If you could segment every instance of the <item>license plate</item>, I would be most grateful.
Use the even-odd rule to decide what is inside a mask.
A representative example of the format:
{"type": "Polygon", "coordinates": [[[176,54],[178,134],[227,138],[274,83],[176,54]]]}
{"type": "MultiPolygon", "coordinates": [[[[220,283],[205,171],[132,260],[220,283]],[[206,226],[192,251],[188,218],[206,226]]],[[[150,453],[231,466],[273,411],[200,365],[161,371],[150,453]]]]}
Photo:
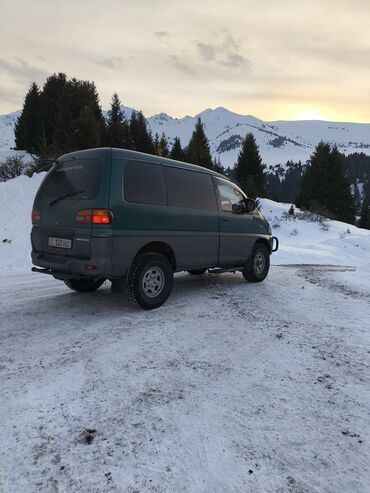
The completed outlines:
{"type": "Polygon", "coordinates": [[[49,237],[48,241],[48,245],[54,247],[60,248],[71,249],[72,244],[72,240],[68,239],[59,238],[53,237],[49,237]]]}

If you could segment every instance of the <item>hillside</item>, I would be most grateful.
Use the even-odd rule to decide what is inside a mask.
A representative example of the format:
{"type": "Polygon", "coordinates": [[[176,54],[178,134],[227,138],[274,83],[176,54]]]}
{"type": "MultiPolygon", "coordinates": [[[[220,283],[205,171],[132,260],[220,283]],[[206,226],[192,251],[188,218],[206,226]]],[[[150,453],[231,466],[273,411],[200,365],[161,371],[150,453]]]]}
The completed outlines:
{"type": "MultiPolygon", "coordinates": [[[[209,140],[213,157],[219,156],[224,167],[234,166],[238,154],[241,142],[247,132],[253,132],[257,140],[263,160],[268,166],[283,165],[289,160],[306,162],[317,143],[322,140],[338,147],[340,151],[346,154],[357,152],[363,152],[370,155],[370,124],[345,123],[318,121],[287,121],[265,122],[253,116],[234,113],[224,108],[220,107],[215,109],[208,109],[195,116],[186,116],[179,119],[173,118],[164,113],[159,113],[147,119],[153,134],[163,132],[169,137],[170,143],[175,136],[179,136],[183,146],[187,145],[194,127],[197,116],[201,117],[209,140]]],[[[4,157],[14,145],[14,124],[20,112],[15,112],[8,115],[0,116],[0,159],[4,157]]],[[[131,115],[132,108],[124,108],[127,118],[131,115]]]]}

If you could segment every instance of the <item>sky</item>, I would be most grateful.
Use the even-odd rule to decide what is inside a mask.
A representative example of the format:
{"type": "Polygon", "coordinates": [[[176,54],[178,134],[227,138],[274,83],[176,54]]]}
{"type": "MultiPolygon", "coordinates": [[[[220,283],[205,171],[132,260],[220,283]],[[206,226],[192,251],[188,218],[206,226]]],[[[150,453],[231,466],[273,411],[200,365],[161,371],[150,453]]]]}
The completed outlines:
{"type": "Polygon", "coordinates": [[[123,104],[143,111],[147,117],[162,111],[174,117],[197,114],[207,108],[222,106],[241,114],[249,114],[265,120],[323,119],[337,121],[370,122],[370,0],[185,0],[65,0],[61,1],[39,0],[0,0],[0,115],[21,109],[29,84],[34,80],[42,86],[47,76],[55,72],[65,72],[68,76],[95,81],[103,109],[108,109],[111,96],[117,90],[123,104]]]}

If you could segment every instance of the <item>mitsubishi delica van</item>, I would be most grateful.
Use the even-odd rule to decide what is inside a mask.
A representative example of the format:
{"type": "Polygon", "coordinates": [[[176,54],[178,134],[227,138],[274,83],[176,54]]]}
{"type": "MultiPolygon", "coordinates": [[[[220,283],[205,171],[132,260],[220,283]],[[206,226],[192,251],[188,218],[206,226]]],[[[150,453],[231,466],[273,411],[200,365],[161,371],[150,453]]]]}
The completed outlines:
{"type": "Polygon", "coordinates": [[[233,183],[222,175],[199,166],[127,150],[108,148],[98,148],[70,153],[59,158],[45,177],[35,197],[32,215],[33,226],[31,236],[33,271],[52,275],[56,279],[64,281],[68,288],[81,292],[89,292],[97,289],[107,280],[111,281],[113,292],[125,292],[130,301],[145,309],[156,308],[165,302],[171,292],[174,272],[185,271],[192,275],[201,275],[207,270],[211,273],[240,271],[247,281],[262,282],[268,274],[270,254],[278,249],[278,240],[272,236],[270,227],[253,200],[249,198],[233,183]]]}

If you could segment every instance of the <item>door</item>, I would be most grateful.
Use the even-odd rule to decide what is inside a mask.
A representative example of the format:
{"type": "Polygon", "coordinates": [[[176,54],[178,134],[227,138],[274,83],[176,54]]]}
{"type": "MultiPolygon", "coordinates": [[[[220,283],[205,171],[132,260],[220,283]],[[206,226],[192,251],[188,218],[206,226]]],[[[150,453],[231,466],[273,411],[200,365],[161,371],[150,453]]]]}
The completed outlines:
{"type": "Polygon", "coordinates": [[[91,154],[91,157],[80,157],[81,153],[77,152],[75,156],[63,158],[56,163],[45,178],[41,185],[35,198],[34,207],[40,213],[40,221],[34,225],[32,233],[32,241],[35,251],[70,257],[89,258],[91,250],[92,223],[85,221],[83,217],[76,221],[76,215],[81,211],[89,211],[95,208],[107,208],[109,188],[110,161],[105,162],[100,155],[91,154]]]}
{"type": "MultiPolygon", "coordinates": [[[[115,219],[113,253],[114,259],[125,258],[130,261],[142,247],[149,243],[164,243],[170,246],[175,255],[177,271],[218,266],[219,239],[219,214],[214,184],[209,173],[196,171],[164,165],[157,162],[149,162],[150,156],[147,161],[129,160],[125,161],[113,160],[112,172],[111,201],[110,207],[113,211],[115,219]]],[[[126,266],[122,264],[116,268],[124,270],[126,266]]]]}
{"type": "Polygon", "coordinates": [[[243,202],[246,197],[243,193],[237,186],[226,180],[216,178],[216,188],[218,193],[221,219],[220,224],[220,241],[219,262],[220,266],[240,266],[245,264],[250,255],[252,247],[255,241],[255,229],[253,213],[242,212],[244,208],[243,202]]]}
{"type": "Polygon", "coordinates": [[[167,223],[174,246],[179,269],[188,270],[218,266],[219,241],[219,224],[220,220],[214,183],[209,173],[167,166],[164,168],[168,194],[167,223]]]}

